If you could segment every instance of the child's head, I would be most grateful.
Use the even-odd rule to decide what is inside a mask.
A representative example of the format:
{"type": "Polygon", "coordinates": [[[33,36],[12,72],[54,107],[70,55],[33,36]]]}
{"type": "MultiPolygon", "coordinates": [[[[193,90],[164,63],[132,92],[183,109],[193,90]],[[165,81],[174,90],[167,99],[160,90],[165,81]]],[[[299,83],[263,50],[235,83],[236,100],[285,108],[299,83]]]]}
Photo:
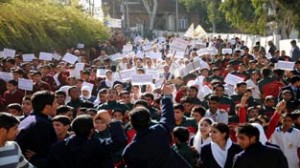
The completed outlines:
{"type": "Polygon", "coordinates": [[[187,128],[186,127],[178,126],[179,127],[175,127],[173,131],[173,133],[175,141],[176,144],[187,143],[187,142],[189,138],[189,132],[187,128]]]}
{"type": "Polygon", "coordinates": [[[193,107],[191,114],[191,118],[192,116],[196,121],[197,123],[205,116],[206,110],[201,106],[197,106],[193,107]]]}
{"type": "Polygon", "coordinates": [[[93,118],[96,116],[97,112],[97,110],[93,108],[88,108],[87,111],[88,114],[93,118]]]}
{"type": "Polygon", "coordinates": [[[293,123],[293,118],[292,114],[288,113],[284,113],[283,115],[282,113],[282,121],[281,119],[282,123],[282,126],[284,129],[288,129],[292,127],[293,123]]]}
{"type": "Polygon", "coordinates": [[[55,131],[58,137],[59,136],[64,135],[64,136],[66,135],[68,130],[70,127],[71,122],[70,118],[64,115],[59,115],[55,116],[52,120],[52,123],[55,131]]]}
{"type": "Polygon", "coordinates": [[[20,122],[16,117],[8,113],[0,113],[0,138],[2,138],[6,141],[10,141],[15,140],[16,137],[19,131],[18,128],[18,126],[20,122]]]}
{"type": "Polygon", "coordinates": [[[265,100],[264,101],[264,105],[268,107],[275,107],[276,103],[275,98],[272,96],[266,96],[265,100]]]}
{"type": "Polygon", "coordinates": [[[184,118],[184,106],[181,104],[177,104],[173,106],[174,110],[174,113],[175,121],[179,121],[182,120],[183,116],[184,118]]]}
{"type": "Polygon", "coordinates": [[[211,127],[213,123],[213,120],[207,117],[203,117],[205,118],[202,118],[198,124],[198,129],[200,129],[201,135],[201,136],[205,137],[210,135],[209,134],[211,127]]]}
{"type": "Polygon", "coordinates": [[[59,115],[64,115],[70,118],[70,120],[73,120],[73,108],[69,106],[65,105],[62,105],[58,107],[56,111],[56,114],[59,115]]]}
{"type": "Polygon", "coordinates": [[[291,100],[293,97],[293,92],[292,94],[291,90],[284,90],[281,95],[281,98],[287,102],[291,100]]]}
{"type": "Polygon", "coordinates": [[[9,80],[6,85],[7,90],[10,91],[15,91],[17,89],[18,83],[17,81],[13,80],[9,80]]]}
{"type": "Polygon", "coordinates": [[[294,124],[300,125],[300,111],[298,110],[295,111],[291,113],[293,117],[294,124]]]}
{"type": "Polygon", "coordinates": [[[94,127],[96,131],[103,131],[107,129],[107,125],[105,123],[102,119],[100,115],[100,113],[104,112],[102,111],[107,111],[105,110],[100,110],[96,115],[94,118],[94,127]]]}
{"type": "Polygon", "coordinates": [[[114,119],[118,121],[123,121],[125,113],[122,109],[116,109],[112,111],[112,119],[114,119]]]}
{"type": "Polygon", "coordinates": [[[259,112],[257,108],[253,106],[251,108],[250,106],[247,110],[247,114],[250,119],[254,118],[258,118],[259,114],[259,112]]]}
{"type": "Polygon", "coordinates": [[[219,105],[220,98],[218,96],[212,95],[211,95],[208,100],[208,105],[210,110],[217,110],[219,105]]]}
{"type": "Polygon", "coordinates": [[[22,110],[22,106],[20,104],[16,103],[11,103],[13,104],[9,104],[7,107],[7,112],[15,116],[22,116],[23,114],[22,110]]]}
{"type": "Polygon", "coordinates": [[[22,110],[25,116],[29,115],[33,110],[33,108],[30,96],[25,96],[22,101],[22,110]]]}

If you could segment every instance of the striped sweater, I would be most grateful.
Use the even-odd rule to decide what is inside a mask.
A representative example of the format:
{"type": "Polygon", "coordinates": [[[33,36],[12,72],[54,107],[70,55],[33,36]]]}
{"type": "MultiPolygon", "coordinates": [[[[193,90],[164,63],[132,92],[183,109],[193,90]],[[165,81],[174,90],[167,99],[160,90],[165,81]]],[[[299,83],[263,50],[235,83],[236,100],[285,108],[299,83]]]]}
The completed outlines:
{"type": "Polygon", "coordinates": [[[16,142],[12,141],[7,141],[4,147],[0,147],[0,168],[30,168],[34,167],[25,159],[21,152],[20,148],[16,142]]]}

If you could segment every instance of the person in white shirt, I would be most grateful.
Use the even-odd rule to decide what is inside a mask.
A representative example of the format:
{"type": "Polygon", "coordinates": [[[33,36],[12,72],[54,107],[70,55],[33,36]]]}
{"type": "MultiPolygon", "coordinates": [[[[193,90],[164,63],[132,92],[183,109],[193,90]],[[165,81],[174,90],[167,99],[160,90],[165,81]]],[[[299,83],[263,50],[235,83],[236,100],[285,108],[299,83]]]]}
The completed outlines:
{"type": "Polygon", "coordinates": [[[228,124],[228,115],[226,111],[222,111],[218,108],[220,100],[220,98],[218,96],[212,95],[208,98],[208,104],[209,108],[206,112],[205,117],[209,117],[210,118],[214,121],[217,122],[221,122],[227,124],[228,124]]]}
{"type": "Polygon", "coordinates": [[[251,89],[252,93],[252,97],[255,98],[253,99],[259,103],[261,103],[261,93],[259,88],[258,85],[259,72],[255,71],[253,71],[251,75],[251,78],[246,81],[247,87],[251,89]]]}
{"type": "Polygon", "coordinates": [[[270,139],[270,142],[274,144],[278,145],[283,152],[287,159],[290,168],[296,168],[300,167],[300,161],[299,163],[300,157],[300,131],[292,127],[293,123],[293,121],[292,114],[288,113],[284,113],[282,116],[282,126],[277,127],[270,139]]]}

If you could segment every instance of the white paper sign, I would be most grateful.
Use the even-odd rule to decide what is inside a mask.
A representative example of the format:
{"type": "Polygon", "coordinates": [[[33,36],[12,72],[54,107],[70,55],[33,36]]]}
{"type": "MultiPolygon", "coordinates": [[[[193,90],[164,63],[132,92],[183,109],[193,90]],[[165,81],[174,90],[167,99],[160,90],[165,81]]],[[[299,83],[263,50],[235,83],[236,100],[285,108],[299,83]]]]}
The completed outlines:
{"type": "Polygon", "coordinates": [[[10,72],[0,72],[0,78],[6,81],[12,80],[13,78],[13,74],[10,72]]]}
{"type": "Polygon", "coordinates": [[[63,58],[62,60],[71,64],[75,64],[75,63],[78,59],[78,57],[72,54],[68,53],[66,53],[63,58]]]}
{"type": "Polygon", "coordinates": [[[0,57],[3,57],[4,59],[4,52],[2,51],[0,51],[0,57]]]}
{"type": "Polygon", "coordinates": [[[3,55],[5,58],[10,57],[14,57],[16,53],[16,50],[4,48],[3,53],[3,55]]]}
{"type": "Polygon", "coordinates": [[[130,44],[126,44],[128,45],[124,45],[123,48],[122,52],[125,53],[131,52],[133,48],[134,47],[130,44]]]}
{"type": "Polygon", "coordinates": [[[207,49],[208,48],[202,48],[198,50],[196,51],[198,52],[196,52],[198,56],[208,55],[209,53],[207,49]]]}
{"type": "Polygon", "coordinates": [[[160,59],[162,55],[160,52],[150,52],[148,56],[150,57],[148,58],[155,59],[160,59]]]}
{"type": "Polygon", "coordinates": [[[40,52],[39,56],[39,60],[51,61],[52,59],[53,54],[52,53],[40,52]]]}
{"type": "Polygon", "coordinates": [[[175,38],[172,42],[170,46],[170,49],[174,51],[185,51],[189,43],[189,42],[184,40],[184,39],[179,38],[175,38]]]}
{"type": "Polygon", "coordinates": [[[295,62],[283,61],[278,61],[275,67],[275,69],[287,70],[290,71],[294,70],[295,62]]]}
{"type": "Polygon", "coordinates": [[[232,54],[232,49],[230,48],[223,48],[222,50],[222,54],[232,54]]]}
{"type": "Polygon", "coordinates": [[[80,71],[84,70],[85,64],[86,63],[76,63],[75,65],[75,69],[80,72],[80,71]]]}
{"type": "Polygon", "coordinates": [[[22,90],[33,91],[33,80],[21,78],[19,78],[18,81],[18,88],[22,90]]]}
{"type": "Polygon", "coordinates": [[[152,84],[153,79],[151,74],[135,74],[137,75],[132,75],[131,77],[131,81],[132,85],[139,85],[152,84]]]}
{"type": "Polygon", "coordinates": [[[73,70],[69,70],[69,75],[70,77],[74,77],[78,79],[80,79],[80,71],[79,71],[75,69],[73,70]]]}
{"type": "Polygon", "coordinates": [[[87,87],[89,92],[92,93],[94,86],[94,84],[87,82],[83,82],[82,85],[82,87],[87,87]]]}
{"type": "Polygon", "coordinates": [[[57,85],[58,86],[62,85],[61,84],[58,79],[59,73],[58,73],[54,75],[53,78],[57,85]]]}
{"type": "Polygon", "coordinates": [[[34,58],[35,60],[35,55],[33,54],[23,54],[22,57],[23,61],[26,62],[31,62],[34,58]]]}
{"type": "Polygon", "coordinates": [[[59,60],[63,57],[62,56],[56,53],[55,54],[54,52],[53,57],[55,60],[59,60]]]}
{"type": "Polygon", "coordinates": [[[214,55],[218,54],[218,50],[215,48],[207,48],[207,52],[208,51],[210,55],[214,55]]]}
{"type": "Polygon", "coordinates": [[[148,74],[152,75],[152,78],[155,79],[159,79],[159,73],[155,70],[151,69],[147,69],[146,72],[146,74],[148,74]]]}
{"type": "Polygon", "coordinates": [[[131,76],[136,74],[136,73],[135,69],[131,69],[127,70],[124,70],[119,72],[121,80],[125,81],[131,79],[131,76]]]}
{"type": "Polygon", "coordinates": [[[85,45],[80,43],[78,43],[77,46],[78,49],[83,49],[85,45]]]}
{"type": "Polygon", "coordinates": [[[244,81],[244,79],[238,76],[234,75],[233,75],[229,73],[229,75],[228,73],[224,80],[225,83],[232,85],[234,85],[234,86],[238,83],[244,81]]]}
{"type": "Polygon", "coordinates": [[[173,57],[181,59],[184,58],[184,54],[186,54],[182,51],[176,51],[175,56],[173,57]]]}
{"type": "Polygon", "coordinates": [[[190,64],[187,64],[185,68],[186,70],[186,72],[191,73],[195,71],[193,63],[188,63],[190,64]]]}
{"type": "Polygon", "coordinates": [[[98,69],[97,68],[96,77],[101,78],[107,77],[106,76],[106,71],[108,70],[104,69],[98,69]]]}
{"type": "Polygon", "coordinates": [[[118,60],[122,59],[122,54],[121,53],[117,53],[109,56],[111,60],[115,61],[118,60]]]}

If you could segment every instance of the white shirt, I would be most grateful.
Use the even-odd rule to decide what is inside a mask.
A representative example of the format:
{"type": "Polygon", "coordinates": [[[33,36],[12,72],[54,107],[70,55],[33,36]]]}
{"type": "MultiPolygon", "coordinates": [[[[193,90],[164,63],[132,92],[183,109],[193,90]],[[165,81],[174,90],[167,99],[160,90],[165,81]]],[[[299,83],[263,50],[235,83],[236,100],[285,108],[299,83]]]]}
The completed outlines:
{"type": "Polygon", "coordinates": [[[281,130],[281,127],[277,127],[275,131],[272,135],[270,141],[272,143],[278,145],[285,155],[288,161],[289,167],[292,168],[296,168],[298,167],[299,159],[297,153],[297,149],[300,148],[300,131],[294,128],[292,128],[288,131],[284,132],[281,130]]]}
{"type": "Polygon", "coordinates": [[[249,79],[246,81],[247,87],[255,88],[253,89],[252,90],[252,97],[255,99],[261,99],[261,95],[258,85],[253,82],[253,80],[249,79]]]}
{"type": "Polygon", "coordinates": [[[211,110],[209,108],[206,112],[205,117],[208,117],[212,119],[216,122],[221,122],[227,124],[228,124],[228,116],[227,112],[223,111],[225,112],[220,112],[219,108],[215,114],[213,114],[209,111],[211,110]]]}

